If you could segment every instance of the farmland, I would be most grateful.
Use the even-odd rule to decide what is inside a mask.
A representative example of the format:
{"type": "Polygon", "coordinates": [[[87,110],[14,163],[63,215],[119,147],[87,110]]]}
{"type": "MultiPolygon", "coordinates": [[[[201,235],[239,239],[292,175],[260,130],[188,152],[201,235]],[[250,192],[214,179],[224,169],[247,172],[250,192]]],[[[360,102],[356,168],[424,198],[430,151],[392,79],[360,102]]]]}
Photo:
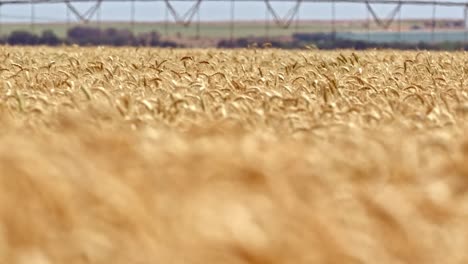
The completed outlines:
{"type": "Polygon", "coordinates": [[[468,263],[468,133],[468,56],[465,52],[328,51],[306,50],[286,51],[267,48],[231,50],[199,49],[0,47],[0,263],[428,263],[468,263]]]}
{"type": "MultiPolygon", "coordinates": [[[[61,22],[49,23],[40,22],[35,24],[25,23],[3,23],[0,27],[0,36],[7,35],[15,31],[26,31],[40,35],[43,30],[50,30],[61,38],[66,37],[68,29],[79,26],[85,26],[105,29],[110,28],[131,30],[134,34],[147,33],[153,31],[159,32],[163,36],[167,38],[181,37],[186,38],[193,38],[199,35],[205,38],[216,39],[229,39],[231,26],[230,21],[202,21],[198,26],[194,21],[189,27],[170,22],[137,22],[133,24],[125,21],[106,21],[100,22],[92,21],[86,24],[61,22]]],[[[431,28],[426,25],[429,21],[423,20],[402,20],[400,25],[394,24],[387,30],[383,30],[376,25],[371,23],[367,32],[368,22],[364,20],[338,20],[335,25],[337,33],[337,37],[342,38],[378,42],[417,42],[421,41],[432,42],[431,28]],[[400,27],[402,33],[398,32],[400,27]]],[[[233,26],[233,37],[249,37],[253,36],[286,37],[296,33],[304,33],[331,32],[333,26],[329,21],[321,20],[300,20],[293,23],[287,28],[280,27],[272,21],[268,25],[263,21],[236,21],[233,26]]],[[[436,26],[434,40],[439,42],[446,41],[465,41],[463,27],[451,27],[444,24],[456,23],[456,20],[439,20],[436,26]]]]}
{"type": "MultiPolygon", "coordinates": [[[[136,34],[156,31],[168,37],[173,37],[179,34],[185,37],[195,37],[197,34],[197,23],[193,22],[189,27],[171,22],[166,23],[162,21],[154,22],[137,22],[133,24],[126,21],[104,21],[100,23],[95,21],[92,21],[86,24],[74,23],[37,23],[33,25],[29,23],[5,23],[1,25],[0,31],[0,35],[9,34],[16,30],[24,30],[33,32],[38,34],[45,30],[51,30],[60,37],[65,37],[68,29],[72,27],[83,26],[107,28],[126,29],[131,30],[136,34]]],[[[297,32],[327,32],[331,30],[332,26],[330,22],[321,20],[313,21],[302,20],[304,21],[295,22],[290,28],[285,29],[278,26],[271,21],[269,25],[269,35],[274,36],[288,36],[297,32]]],[[[229,38],[231,25],[229,21],[215,21],[217,22],[201,21],[199,27],[200,35],[204,37],[217,38],[229,38]]],[[[263,36],[266,34],[266,23],[263,21],[237,21],[234,25],[234,37],[263,36]]],[[[348,31],[353,30],[363,30],[365,21],[352,21],[339,21],[336,25],[338,30],[348,31]]],[[[404,21],[402,27],[407,28],[413,25],[418,25],[422,27],[424,21],[404,21]]],[[[374,25],[372,30],[378,30],[374,25]]]]}

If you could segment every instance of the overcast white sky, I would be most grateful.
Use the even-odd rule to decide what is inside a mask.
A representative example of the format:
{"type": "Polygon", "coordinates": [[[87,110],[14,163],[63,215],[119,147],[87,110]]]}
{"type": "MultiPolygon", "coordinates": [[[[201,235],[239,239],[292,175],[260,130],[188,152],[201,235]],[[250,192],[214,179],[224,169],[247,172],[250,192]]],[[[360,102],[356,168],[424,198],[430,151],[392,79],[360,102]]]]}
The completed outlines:
{"type": "MultiPolygon", "coordinates": [[[[164,20],[166,10],[164,2],[137,2],[135,3],[137,21],[159,21],[164,20]]],[[[239,20],[264,20],[266,11],[265,4],[261,2],[239,2],[235,4],[235,17],[239,20]]],[[[228,20],[230,17],[230,2],[203,2],[200,11],[201,20],[228,20]]],[[[37,4],[34,9],[35,11],[36,21],[65,21],[67,17],[66,13],[66,8],[64,4],[37,4]]],[[[6,5],[1,7],[0,12],[0,17],[1,21],[21,22],[19,21],[30,22],[31,5],[6,5]]],[[[130,2],[124,3],[115,3],[103,3],[102,7],[101,16],[103,20],[130,20],[130,2]]],[[[331,4],[313,3],[303,3],[299,14],[301,19],[331,19],[331,4]]],[[[336,4],[336,15],[337,19],[366,19],[367,13],[364,4],[336,4]]],[[[401,14],[402,18],[430,18],[432,13],[432,6],[403,6],[401,14]]],[[[436,12],[436,18],[463,18],[463,9],[455,7],[437,7],[436,12]]],[[[386,17],[389,12],[395,7],[391,5],[375,5],[376,12],[382,17],[386,17]]],[[[279,3],[271,3],[276,9],[279,14],[284,14],[295,4],[291,3],[279,3]]],[[[173,4],[180,13],[184,13],[193,3],[188,3],[174,2],[173,4]]],[[[86,10],[92,5],[88,4],[80,3],[75,5],[78,10],[86,10]]],[[[465,2],[465,0],[452,0],[454,1],[465,2]]]]}

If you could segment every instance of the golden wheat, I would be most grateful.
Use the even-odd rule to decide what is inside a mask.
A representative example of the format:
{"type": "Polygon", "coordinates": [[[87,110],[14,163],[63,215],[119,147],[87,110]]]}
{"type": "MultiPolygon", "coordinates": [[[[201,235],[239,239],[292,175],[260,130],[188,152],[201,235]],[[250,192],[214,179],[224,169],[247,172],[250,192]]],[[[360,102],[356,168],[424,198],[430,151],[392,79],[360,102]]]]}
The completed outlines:
{"type": "Polygon", "coordinates": [[[372,51],[282,51],[265,47],[240,50],[152,49],[136,48],[34,48],[0,47],[0,185],[0,263],[369,263],[468,263],[468,141],[466,120],[468,116],[468,57],[467,53],[372,51]]]}

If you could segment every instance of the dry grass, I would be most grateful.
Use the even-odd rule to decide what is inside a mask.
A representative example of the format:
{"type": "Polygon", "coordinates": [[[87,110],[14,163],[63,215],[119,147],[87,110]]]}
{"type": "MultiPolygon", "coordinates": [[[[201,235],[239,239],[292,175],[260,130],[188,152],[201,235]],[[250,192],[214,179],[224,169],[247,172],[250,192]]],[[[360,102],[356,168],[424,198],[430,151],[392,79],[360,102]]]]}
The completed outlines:
{"type": "Polygon", "coordinates": [[[468,263],[468,125],[468,57],[466,53],[395,52],[391,51],[353,53],[349,51],[336,52],[260,50],[179,50],[88,48],[22,48],[2,47],[0,54],[1,79],[0,108],[0,263],[307,263],[468,263]]]}

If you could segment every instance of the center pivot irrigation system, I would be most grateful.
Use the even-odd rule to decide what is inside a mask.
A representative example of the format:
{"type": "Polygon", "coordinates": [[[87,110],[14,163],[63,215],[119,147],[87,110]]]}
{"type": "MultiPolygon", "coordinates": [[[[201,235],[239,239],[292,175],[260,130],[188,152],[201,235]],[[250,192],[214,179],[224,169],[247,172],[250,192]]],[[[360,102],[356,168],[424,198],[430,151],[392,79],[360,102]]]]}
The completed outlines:
{"type": "MultiPolygon", "coordinates": [[[[230,27],[231,39],[233,35],[235,19],[235,2],[264,2],[266,9],[265,19],[266,23],[266,29],[268,32],[270,15],[275,26],[286,29],[290,27],[294,20],[299,20],[299,11],[304,4],[323,3],[329,3],[331,6],[331,33],[336,33],[336,5],[342,3],[350,3],[361,4],[365,6],[367,11],[367,19],[372,20],[379,29],[388,30],[397,19],[398,25],[398,32],[401,32],[401,11],[403,6],[432,6],[432,33],[434,33],[436,22],[436,10],[438,6],[452,7],[456,7],[460,9],[460,14],[463,14],[463,26],[465,34],[465,42],[467,41],[468,31],[468,1],[438,0],[328,0],[171,0],[62,0],[0,0],[0,7],[6,5],[31,5],[31,24],[35,24],[35,15],[34,6],[40,4],[64,4],[71,13],[75,16],[77,20],[83,23],[88,23],[95,17],[100,24],[100,11],[103,2],[128,2],[131,4],[130,11],[130,21],[133,27],[135,20],[135,2],[164,2],[166,9],[166,21],[167,23],[169,13],[176,24],[188,27],[197,22],[197,29],[200,23],[199,13],[202,2],[219,2],[230,3],[230,27]],[[379,4],[394,6],[386,17],[380,17],[373,6],[379,4]],[[284,15],[280,15],[278,11],[272,4],[274,2],[287,2],[293,5],[284,15]],[[176,2],[186,2],[190,7],[187,11],[181,14],[173,4],[176,2]],[[84,11],[80,11],[75,7],[74,3],[92,3],[91,7],[84,11]],[[194,22],[194,18],[198,13],[198,21],[194,22]]],[[[368,21],[367,26],[369,31],[370,21],[368,21]]]]}

